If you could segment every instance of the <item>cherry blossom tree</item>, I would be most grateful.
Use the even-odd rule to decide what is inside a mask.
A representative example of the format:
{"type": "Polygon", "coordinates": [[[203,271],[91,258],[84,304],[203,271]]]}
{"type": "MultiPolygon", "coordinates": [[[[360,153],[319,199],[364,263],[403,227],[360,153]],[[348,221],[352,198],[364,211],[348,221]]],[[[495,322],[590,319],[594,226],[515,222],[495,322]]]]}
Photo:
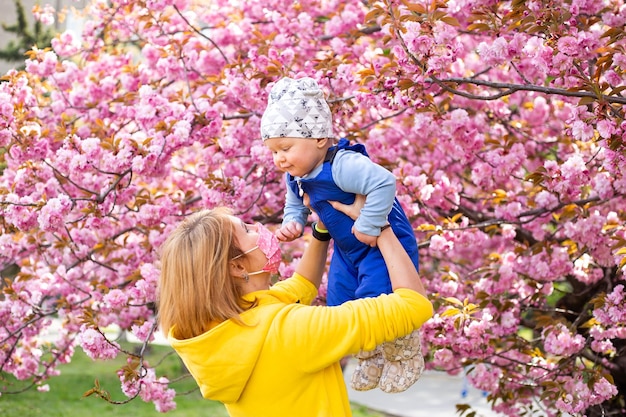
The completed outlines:
{"type": "MultiPolygon", "coordinates": [[[[372,158],[397,174],[399,197],[415,227],[421,250],[421,269],[438,312],[422,330],[430,368],[452,373],[467,372],[471,384],[486,392],[493,409],[505,415],[622,415],[626,412],[625,171],[626,8],[622,0],[478,0],[286,1],[96,0],[87,9],[83,33],[64,32],[54,38],[51,49],[31,49],[23,71],[9,71],[0,85],[0,144],[4,167],[0,179],[0,265],[4,279],[0,299],[0,362],[2,371],[41,389],[79,347],[96,360],[126,355],[130,364],[119,373],[124,394],[153,402],[160,412],[176,406],[170,382],[143,361],[142,355],[126,351],[102,330],[115,323],[149,345],[155,336],[155,291],[159,270],[158,249],[165,236],[183,217],[199,209],[226,205],[245,218],[273,225],[280,223],[285,189],[259,137],[259,122],[270,86],[281,76],[314,76],[325,89],[334,112],[336,133],[366,145],[372,158]],[[63,325],[53,343],[42,337],[59,320],[63,325]]],[[[281,274],[288,276],[304,242],[293,243],[281,274]]],[[[3,384],[3,396],[20,391],[3,384]]],[[[90,393],[106,396],[98,385],[90,393]]],[[[49,21],[50,8],[38,17],[49,21]]],[[[458,405],[462,415],[472,410],[458,405]]]]}

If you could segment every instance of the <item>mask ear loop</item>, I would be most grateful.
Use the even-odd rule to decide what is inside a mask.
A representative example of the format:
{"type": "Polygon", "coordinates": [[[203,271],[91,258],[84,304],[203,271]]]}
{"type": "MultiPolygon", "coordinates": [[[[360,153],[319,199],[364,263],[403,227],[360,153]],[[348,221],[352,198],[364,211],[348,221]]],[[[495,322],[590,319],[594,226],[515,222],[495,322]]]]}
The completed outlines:
{"type": "MultiPolygon", "coordinates": [[[[252,248],[242,253],[241,253],[233,258],[231,258],[231,261],[233,261],[240,258],[245,255],[246,255],[255,250],[259,248],[256,246],[252,248]]],[[[241,278],[246,282],[250,282],[250,275],[245,271],[244,270],[241,274],[241,278]]]]}
{"type": "Polygon", "coordinates": [[[235,260],[248,254],[259,248],[258,246],[254,246],[254,247],[232,258],[231,259],[231,260],[235,260]]]}
{"type": "MultiPolygon", "coordinates": [[[[245,255],[246,255],[259,248],[257,247],[259,246],[254,246],[254,247],[232,258],[231,260],[235,260],[244,256],[245,255]]],[[[249,282],[250,274],[249,274],[245,271],[243,271],[241,276],[247,284],[249,282]]]]}

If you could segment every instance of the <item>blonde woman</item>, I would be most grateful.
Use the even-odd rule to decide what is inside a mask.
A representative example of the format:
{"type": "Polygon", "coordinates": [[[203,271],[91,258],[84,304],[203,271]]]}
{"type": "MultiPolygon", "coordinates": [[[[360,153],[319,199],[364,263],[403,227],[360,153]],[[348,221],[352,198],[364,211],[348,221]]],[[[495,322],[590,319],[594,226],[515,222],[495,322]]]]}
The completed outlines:
{"type": "MultiPolygon", "coordinates": [[[[200,211],[189,216],[173,231],[162,247],[162,272],[159,284],[159,321],[162,330],[195,379],[204,397],[224,403],[229,414],[234,417],[315,417],[334,417],[351,416],[350,402],[339,362],[343,357],[411,333],[432,316],[432,307],[415,267],[391,228],[386,228],[378,238],[377,243],[388,266],[393,288],[392,294],[352,301],[336,307],[312,306],[325,268],[329,239],[322,224],[314,228],[313,236],[292,277],[271,285],[270,276],[277,270],[280,254],[277,238],[263,226],[246,224],[224,208],[200,211]]],[[[363,199],[350,206],[333,203],[336,208],[355,218],[363,199]]]]}

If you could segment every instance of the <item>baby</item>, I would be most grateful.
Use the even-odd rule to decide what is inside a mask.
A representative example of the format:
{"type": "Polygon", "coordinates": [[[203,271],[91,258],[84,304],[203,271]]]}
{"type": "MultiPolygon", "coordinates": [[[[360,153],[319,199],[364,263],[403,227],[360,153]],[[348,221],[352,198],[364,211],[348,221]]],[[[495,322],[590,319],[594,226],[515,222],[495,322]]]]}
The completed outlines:
{"type": "MultiPolygon", "coordinates": [[[[268,105],[261,119],[261,135],[265,145],[271,150],[275,166],[285,173],[287,189],[282,226],[275,234],[281,241],[290,241],[301,236],[310,212],[303,202],[303,195],[308,195],[309,203],[328,230],[320,230],[315,223],[313,233],[320,235],[328,232],[334,240],[334,251],[329,267],[327,305],[338,305],[347,301],[392,292],[388,271],[376,241],[382,229],[391,227],[418,268],[418,248],[412,226],[396,198],[396,180],[394,174],[370,160],[363,144],[350,145],[346,139],[334,140],[331,111],[317,82],[311,78],[292,79],[283,77],[271,89],[268,105]],[[366,195],[366,201],[356,222],[333,208],[327,201],[338,201],[348,205],[354,201],[356,194],[366,195]]],[[[355,390],[368,390],[377,387],[386,392],[402,392],[418,380],[424,368],[419,331],[356,355],[359,361],[350,382],[355,390]]]]}

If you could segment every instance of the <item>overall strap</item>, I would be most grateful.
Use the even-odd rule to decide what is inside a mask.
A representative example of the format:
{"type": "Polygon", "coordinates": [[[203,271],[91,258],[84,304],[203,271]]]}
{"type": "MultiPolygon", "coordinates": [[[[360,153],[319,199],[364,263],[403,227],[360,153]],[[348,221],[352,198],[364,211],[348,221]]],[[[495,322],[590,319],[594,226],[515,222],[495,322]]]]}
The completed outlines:
{"type": "Polygon", "coordinates": [[[339,149],[337,146],[334,146],[328,149],[325,157],[324,162],[329,162],[332,164],[333,161],[339,149]]]}
{"type": "MultiPolygon", "coordinates": [[[[349,145],[349,141],[345,138],[341,138],[337,144],[329,148],[325,157],[324,162],[328,162],[332,163],[336,155],[339,150],[344,149],[352,150],[355,146],[351,146],[349,145]]],[[[356,145],[357,147],[363,145],[356,145]]]]}

